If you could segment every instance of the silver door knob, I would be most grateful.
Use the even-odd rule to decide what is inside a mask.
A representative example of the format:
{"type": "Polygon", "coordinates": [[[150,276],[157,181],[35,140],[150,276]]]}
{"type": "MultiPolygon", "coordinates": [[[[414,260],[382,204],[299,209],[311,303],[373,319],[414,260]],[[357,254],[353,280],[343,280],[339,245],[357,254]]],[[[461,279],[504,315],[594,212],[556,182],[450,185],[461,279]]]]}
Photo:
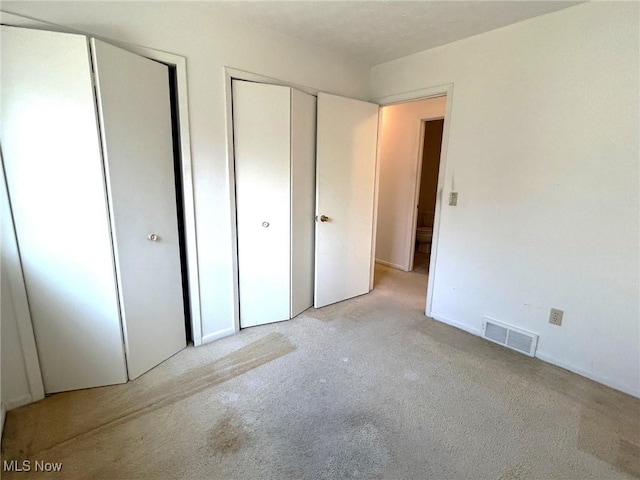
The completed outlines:
{"type": "Polygon", "coordinates": [[[265,222],[267,221],[263,222],[262,221],[262,225],[264,228],[268,228],[270,224],[268,223],[270,222],[265,222]]]}
{"type": "Polygon", "coordinates": [[[153,233],[148,235],[148,240],[155,242],[156,241],[160,238],[159,237],[157,234],[153,233]]]}

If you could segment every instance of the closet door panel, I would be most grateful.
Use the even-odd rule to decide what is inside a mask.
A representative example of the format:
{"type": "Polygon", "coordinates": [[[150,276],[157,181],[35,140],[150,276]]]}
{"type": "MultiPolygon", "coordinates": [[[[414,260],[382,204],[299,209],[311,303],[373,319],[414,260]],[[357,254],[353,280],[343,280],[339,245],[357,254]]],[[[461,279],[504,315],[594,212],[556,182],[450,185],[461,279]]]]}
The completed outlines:
{"type": "Polygon", "coordinates": [[[94,39],[92,43],[96,71],[103,146],[112,216],[118,278],[120,290],[128,372],[130,380],[137,377],[185,347],[186,342],[176,200],[168,67],[162,64],[94,39]]]}
{"type": "Polygon", "coordinates": [[[291,94],[292,103],[291,108],[291,173],[292,177],[291,188],[292,207],[291,216],[292,227],[291,244],[292,267],[291,272],[291,317],[294,317],[313,305],[314,283],[315,181],[316,116],[316,98],[311,95],[292,89],[291,94]]]}
{"type": "Polygon", "coordinates": [[[9,193],[45,389],[49,393],[126,382],[126,373],[118,306],[105,188],[87,39],[82,36],[2,26],[1,75],[2,118],[0,137],[9,193]]]}
{"type": "Polygon", "coordinates": [[[290,240],[291,236],[290,219],[290,88],[233,80],[233,110],[237,219],[240,320],[242,328],[290,318],[290,240]]]}

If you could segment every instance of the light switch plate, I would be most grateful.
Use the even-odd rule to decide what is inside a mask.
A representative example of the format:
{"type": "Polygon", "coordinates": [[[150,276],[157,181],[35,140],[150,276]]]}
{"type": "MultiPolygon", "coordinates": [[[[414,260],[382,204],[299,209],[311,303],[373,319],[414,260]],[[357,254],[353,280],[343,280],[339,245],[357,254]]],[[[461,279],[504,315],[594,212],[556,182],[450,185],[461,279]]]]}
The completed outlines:
{"type": "Polygon", "coordinates": [[[457,206],[458,196],[458,192],[450,192],[449,199],[449,205],[452,206],[457,206]]]}

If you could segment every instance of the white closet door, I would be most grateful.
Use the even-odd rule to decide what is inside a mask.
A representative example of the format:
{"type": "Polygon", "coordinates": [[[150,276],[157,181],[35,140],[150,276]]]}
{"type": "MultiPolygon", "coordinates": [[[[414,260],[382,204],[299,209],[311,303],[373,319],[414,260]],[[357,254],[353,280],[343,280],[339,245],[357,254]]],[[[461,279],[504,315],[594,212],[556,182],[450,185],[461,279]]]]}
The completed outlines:
{"type": "Polygon", "coordinates": [[[317,154],[317,215],[327,217],[326,221],[316,222],[315,304],[317,308],[369,292],[372,260],[372,245],[378,114],[379,105],[366,102],[320,93],[318,97],[317,154]]]}
{"type": "Polygon", "coordinates": [[[87,39],[83,36],[2,26],[2,35],[0,92],[2,99],[0,137],[9,193],[45,389],[49,393],[126,382],[126,376],[104,181],[87,39]]]}
{"type": "Polygon", "coordinates": [[[291,319],[313,305],[314,259],[314,236],[315,224],[314,219],[315,203],[316,107],[316,97],[291,88],[291,220],[292,224],[291,231],[291,319]]]}
{"type": "Polygon", "coordinates": [[[94,64],[96,68],[98,98],[104,154],[111,208],[115,245],[117,274],[121,299],[128,373],[130,380],[135,378],[182,349],[186,346],[185,326],[175,191],[168,68],[164,65],[108,44],[93,39],[94,64]]]}
{"type": "Polygon", "coordinates": [[[290,88],[235,80],[232,85],[233,93],[233,113],[237,220],[239,289],[240,305],[240,323],[242,328],[290,319],[290,240],[291,236],[290,201],[290,88]]]}

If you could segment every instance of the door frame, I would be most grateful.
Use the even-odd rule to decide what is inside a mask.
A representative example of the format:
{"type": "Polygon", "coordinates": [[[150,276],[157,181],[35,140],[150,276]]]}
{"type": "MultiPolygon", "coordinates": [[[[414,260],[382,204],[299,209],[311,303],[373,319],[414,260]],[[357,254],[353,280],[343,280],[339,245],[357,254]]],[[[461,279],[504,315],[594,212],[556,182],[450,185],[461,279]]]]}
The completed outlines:
{"type": "Polygon", "coordinates": [[[175,69],[177,105],[179,132],[182,193],[185,246],[187,260],[188,290],[192,336],[194,346],[200,346],[203,342],[202,318],[199,273],[195,204],[189,119],[186,58],[182,56],[144,47],[106,40],[107,42],[147,58],[157,61],[175,69]]]}
{"type": "Polygon", "coordinates": [[[176,78],[179,134],[180,138],[181,176],[183,191],[183,217],[185,233],[186,265],[188,276],[188,292],[190,307],[190,319],[193,342],[196,347],[203,343],[202,317],[200,288],[196,222],[191,150],[187,73],[185,57],[162,51],[118,41],[51,23],[6,12],[0,12],[0,23],[12,26],[77,34],[98,39],[153,60],[163,63],[171,68],[175,68],[176,78]]]}
{"type": "MultiPolygon", "coordinates": [[[[430,317],[432,313],[434,279],[437,274],[437,259],[442,207],[444,199],[445,175],[447,164],[449,137],[452,110],[454,83],[440,85],[376,98],[374,102],[382,107],[447,95],[441,150],[438,178],[432,243],[429,270],[429,277],[426,296],[425,314],[430,317]]],[[[380,162],[380,149],[378,149],[378,165],[380,162]]],[[[414,211],[414,223],[416,219],[416,212],[414,211]]],[[[451,189],[455,188],[452,183],[451,189]]]]}
{"type": "Polygon", "coordinates": [[[231,230],[231,241],[232,253],[231,257],[233,278],[232,307],[234,323],[234,327],[218,332],[206,341],[211,341],[240,331],[239,289],[237,215],[236,200],[235,165],[234,135],[233,120],[233,106],[232,83],[233,79],[280,86],[290,87],[317,97],[320,90],[310,87],[226,66],[223,70],[224,78],[226,131],[227,135],[226,141],[227,151],[227,174],[229,197],[229,207],[231,230]]]}

